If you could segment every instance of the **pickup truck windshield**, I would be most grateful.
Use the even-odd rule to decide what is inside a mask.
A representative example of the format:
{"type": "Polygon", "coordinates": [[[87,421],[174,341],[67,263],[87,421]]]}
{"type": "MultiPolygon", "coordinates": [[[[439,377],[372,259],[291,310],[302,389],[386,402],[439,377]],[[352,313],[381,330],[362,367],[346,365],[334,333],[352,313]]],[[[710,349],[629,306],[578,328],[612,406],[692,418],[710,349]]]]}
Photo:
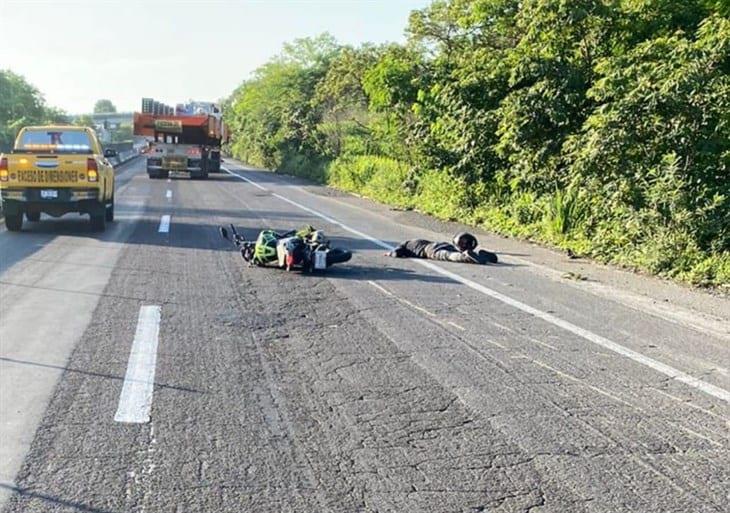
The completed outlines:
{"type": "Polygon", "coordinates": [[[92,153],[92,147],[90,139],[87,133],[82,131],[48,130],[40,130],[38,131],[26,131],[22,136],[15,149],[16,151],[23,152],[64,153],[92,153]]]}

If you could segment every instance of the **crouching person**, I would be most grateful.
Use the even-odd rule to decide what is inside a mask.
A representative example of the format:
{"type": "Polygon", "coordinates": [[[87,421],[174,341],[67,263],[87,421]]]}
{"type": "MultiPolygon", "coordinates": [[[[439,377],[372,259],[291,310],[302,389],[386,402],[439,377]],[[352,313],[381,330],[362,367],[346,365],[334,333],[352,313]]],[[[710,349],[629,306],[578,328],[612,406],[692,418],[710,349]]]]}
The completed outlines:
{"type": "Polygon", "coordinates": [[[455,235],[453,243],[443,242],[434,242],[421,239],[407,240],[385,255],[397,258],[417,258],[484,265],[490,263],[497,263],[498,259],[496,254],[478,247],[478,240],[471,234],[464,232],[455,235]]]}

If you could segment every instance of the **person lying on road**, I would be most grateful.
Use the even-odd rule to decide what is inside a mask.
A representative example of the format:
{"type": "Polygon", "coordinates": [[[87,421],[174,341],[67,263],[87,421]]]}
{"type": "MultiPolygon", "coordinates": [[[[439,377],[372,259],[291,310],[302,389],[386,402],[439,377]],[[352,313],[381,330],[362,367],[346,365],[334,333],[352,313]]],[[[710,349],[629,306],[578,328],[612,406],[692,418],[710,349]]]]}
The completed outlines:
{"type": "Polygon", "coordinates": [[[436,242],[420,239],[407,240],[385,255],[397,258],[418,258],[484,265],[490,263],[497,263],[498,259],[496,254],[479,248],[477,239],[471,234],[466,232],[462,232],[453,237],[453,244],[445,242],[436,242]]]}

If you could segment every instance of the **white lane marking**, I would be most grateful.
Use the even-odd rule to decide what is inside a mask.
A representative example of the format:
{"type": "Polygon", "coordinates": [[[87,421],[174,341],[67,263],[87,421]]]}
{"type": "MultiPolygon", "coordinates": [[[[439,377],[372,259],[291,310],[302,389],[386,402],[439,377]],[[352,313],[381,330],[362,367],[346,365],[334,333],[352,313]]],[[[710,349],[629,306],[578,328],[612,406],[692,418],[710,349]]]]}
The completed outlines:
{"type": "Polygon", "coordinates": [[[368,280],[368,283],[381,291],[385,294],[406,305],[431,317],[436,317],[438,316],[434,313],[401,297],[394,294],[385,288],[375,282],[371,280],[368,280]]]}
{"type": "Polygon", "coordinates": [[[114,420],[118,422],[131,423],[144,423],[149,422],[153,394],[160,321],[161,317],[161,307],[156,305],[141,306],[136,331],[129,358],[128,365],[123,386],[114,420]]]}
{"type": "Polygon", "coordinates": [[[511,328],[493,320],[489,320],[488,322],[501,329],[508,332],[514,333],[516,331],[511,328]]]}
{"type": "Polygon", "coordinates": [[[166,198],[168,199],[172,199],[173,194],[171,190],[167,190],[166,194],[166,198]]]}
{"type": "Polygon", "coordinates": [[[368,283],[381,291],[385,294],[406,305],[431,317],[436,317],[438,316],[434,313],[401,297],[394,294],[385,288],[375,282],[371,280],[368,280],[368,283]]]}
{"type": "MultiPolygon", "coordinates": [[[[655,387],[651,387],[652,390],[677,402],[683,405],[688,406],[692,408],[719,419],[726,420],[725,417],[693,403],[688,399],[675,396],[655,387]]],[[[730,427],[730,421],[727,421],[729,429],[730,427]]]]}
{"type": "Polygon", "coordinates": [[[567,280],[563,278],[564,272],[553,269],[545,265],[539,264],[518,257],[510,256],[509,260],[533,268],[542,275],[550,279],[580,290],[586,291],[596,296],[608,299],[640,312],[645,312],[669,322],[728,341],[730,341],[730,330],[725,320],[710,315],[669,303],[657,302],[650,298],[603,283],[589,280],[567,280]]]}
{"type": "Polygon", "coordinates": [[[171,178],[167,178],[166,182],[169,183],[171,183],[171,178]]]}
{"type": "Polygon", "coordinates": [[[463,327],[454,322],[450,321],[447,321],[448,324],[462,331],[466,331],[466,328],[463,327]]]}
{"type": "Polygon", "coordinates": [[[224,167],[221,167],[222,170],[231,175],[247,182],[261,190],[265,191],[269,190],[255,182],[254,182],[243,177],[224,167]]]}
{"type": "Polygon", "coordinates": [[[383,292],[385,294],[389,296],[393,297],[393,294],[389,291],[372,280],[368,280],[369,284],[383,292]]]}
{"type": "Polygon", "coordinates": [[[158,230],[159,233],[168,233],[170,229],[171,216],[169,215],[164,215],[161,217],[160,224],[158,230]]]}
{"type": "Polygon", "coordinates": [[[703,435],[684,426],[680,425],[678,425],[680,428],[689,433],[697,437],[705,440],[718,447],[723,448],[724,446],[723,444],[716,441],[715,440],[703,435]]]}
{"type": "MultiPolygon", "coordinates": [[[[413,259],[416,263],[437,273],[483,294],[563,329],[599,346],[603,347],[652,369],[673,379],[726,402],[730,404],[730,392],[714,385],[701,380],[661,362],[619,344],[549,313],[540,310],[485,286],[425,260],[419,259],[413,259]]],[[[272,192],[272,196],[276,197],[302,210],[310,213],[355,235],[367,240],[384,249],[391,250],[395,248],[378,239],[346,225],[328,216],[280,195],[272,192]]],[[[268,190],[247,178],[224,168],[228,173],[263,190],[268,190]]]]}
{"type": "Polygon", "coordinates": [[[561,371],[545,363],[538,360],[530,360],[535,364],[546,369],[547,369],[564,378],[578,383],[616,401],[629,406],[629,407],[641,410],[641,409],[615,395],[608,392],[603,389],[591,385],[584,380],[567,373],[561,371]]]}
{"type": "MultiPolygon", "coordinates": [[[[560,283],[618,303],[635,310],[648,313],[659,318],[726,341],[730,341],[730,330],[725,319],[693,310],[674,304],[656,302],[649,297],[615,287],[608,284],[590,280],[567,280],[563,277],[564,271],[557,270],[550,267],[517,257],[509,256],[504,261],[518,263],[529,267],[543,276],[560,283]]],[[[328,200],[350,208],[366,212],[370,215],[375,215],[388,222],[394,222],[391,218],[380,213],[340,199],[336,197],[328,197],[328,200]]],[[[308,194],[312,193],[301,187],[289,184],[283,181],[284,177],[277,177],[276,184],[308,194]]],[[[354,196],[364,198],[356,194],[349,193],[354,196]]]]}
{"type": "Polygon", "coordinates": [[[526,337],[531,340],[533,342],[548,348],[552,350],[559,350],[554,346],[538,339],[531,336],[526,337]]]}

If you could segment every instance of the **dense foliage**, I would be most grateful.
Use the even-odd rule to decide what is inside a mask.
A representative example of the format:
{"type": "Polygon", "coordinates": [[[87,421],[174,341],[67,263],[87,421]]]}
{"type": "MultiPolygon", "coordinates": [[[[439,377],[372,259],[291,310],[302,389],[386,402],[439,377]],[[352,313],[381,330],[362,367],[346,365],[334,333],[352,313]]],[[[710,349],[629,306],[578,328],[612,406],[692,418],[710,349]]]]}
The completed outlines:
{"type": "Polygon", "coordinates": [[[68,122],[66,115],[61,111],[47,106],[42,96],[36,88],[31,85],[22,77],[8,70],[0,70],[0,152],[7,151],[12,148],[17,133],[21,127],[28,125],[50,123],[63,123],[68,122]]]}
{"type": "Polygon", "coordinates": [[[384,201],[450,218],[464,219],[498,232],[541,240],[577,253],[697,283],[730,285],[730,8],[722,0],[438,0],[409,18],[406,45],[348,47],[339,45],[329,36],[296,41],[242,84],[230,97],[227,114],[234,133],[231,152],[251,163],[319,180],[384,201]]]}
{"type": "Polygon", "coordinates": [[[115,113],[117,112],[116,108],[112,102],[108,99],[100,99],[95,102],[93,109],[93,113],[97,114],[100,113],[115,113]]]}

